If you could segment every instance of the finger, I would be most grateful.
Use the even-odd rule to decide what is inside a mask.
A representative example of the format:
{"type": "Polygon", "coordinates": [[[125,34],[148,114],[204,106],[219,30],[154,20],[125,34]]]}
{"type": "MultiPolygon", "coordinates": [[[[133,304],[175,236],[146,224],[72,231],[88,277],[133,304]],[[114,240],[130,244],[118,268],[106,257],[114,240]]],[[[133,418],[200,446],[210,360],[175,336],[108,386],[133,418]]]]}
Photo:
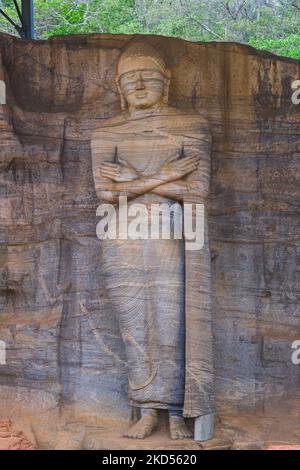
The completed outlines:
{"type": "Polygon", "coordinates": [[[100,172],[102,174],[107,174],[116,175],[118,174],[118,170],[117,170],[101,169],[100,172]]]}
{"type": "Polygon", "coordinates": [[[187,173],[193,171],[197,169],[197,166],[193,165],[190,165],[188,166],[183,169],[179,170],[180,171],[184,172],[182,173],[187,173]]]}
{"type": "Polygon", "coordinates": [[[120,166],[117,164],[108,162],[104,162],[100,164],[100,168],[104,167],[105,168],[117,168],[120,166]]]}
{"type": "Polygon", "coordinates": [[[106,179],[110,181],[113,180],[114,182],[114,177],[113,176],[103,175],[101,173],[101,178],[102,178],[106,179]]]}
{"type": "Polygon", "coordinates": [[[119,171],[119,167],[118,166],[112,167],[114,166],[106,166],[102,165],[104,166],[100,166],[100,170],[109,171],[119,171]]]}
{"type": "Polygon", "coordinates": [[[178,162],[181,165],[189,165],[191,163],[197,163],[198,165],[199,161],[199,158],[196,158],[192,157],[194,158],[190,158],[187,160],[183,160],[183,159],[178,162]]]}
{"type": "Polygon", "coordinates": [[[186,167],[190,167],[197,168],[199,164],[198,162],[191,162],[187,164],[184,168],[186,167]]]}
{"type": "Polygon", "coordinates": [[[117,176],[118,174],[119,173],[115,172],[104,171],[102,172],[101,173],[102,176],[106,176],[111,178],[111,177],[113,178],[117,176]]]}
{"type": "Polygon", "coordinates": [[[165,161],[165,163],[169,163],[176,160],[180,160],[179,159],[178,155],[174,155],[170,157],[165,161]]]}
{"type": "Polygon", "coordinates": [[[100,175],[104,176],[107,175],[110,177],[110,176],[114,177],[118,175],[118,172],[113,171],[109,171],[103,170],[100,173],[100,175]]]}
{"type": "Polygon", "coordinates": [[[183,159],[188,158],[194,157],[199,158],[201,157],[201,154],[199,153],[190,153],[189,155],[185,155],[181,160],[185,160],[183,159]]]}
{"type": "Polygon", "coordinates": [[[186,171],[182,172],[182,176],[185,176],[193,172],[195,169],[187,169],[189,170],[184,170],[186,171]]]}
{"type": "Polygon", "coordinates": [[[178,160],[178,163],[182,164],[192,161],[199,161],[200,157],[196,156],[192,155],[194,156],[189,156],[178,160]]]}
{"type": "Polygon", "coordinates": [[[101,174],[102,178],[106,179],[110,181],[114,181],[114,178],[112,177],[102,175],[101,174]]]}
{"type": "Polygon", "coordinates": [[[200,155],[190,155],[186,157],[185,157],[179,160],[182,161],[197,160],[201,159],[200,158],[200,155]]]}
{"type": "Polygon", "coordinates": [[[103,170],[112,171],[118,171],[120,168],[120,166],[116,165],[116,166],[100,165],[100,169],[102,170],[103,168],[103,170]]]}
{"type": "Polygon", "coordinates": [[[189,164],[194,164],[194,163],[198,165],[199,163],[199,159],[191,158],[193,159],[185,160],[180,160],[174,164],[177,166],[181,166],[183,167],[189,164]]]}
{"type": "Polygon", "coordinates": [[[196,169],[198,167],[198,163],[197,163],[191,162],[193,163],[190,163],[186,165],[180,166],[176,166],[176,169],[180,171],[183,171],[188,168],[192,168],[196,169]]]}

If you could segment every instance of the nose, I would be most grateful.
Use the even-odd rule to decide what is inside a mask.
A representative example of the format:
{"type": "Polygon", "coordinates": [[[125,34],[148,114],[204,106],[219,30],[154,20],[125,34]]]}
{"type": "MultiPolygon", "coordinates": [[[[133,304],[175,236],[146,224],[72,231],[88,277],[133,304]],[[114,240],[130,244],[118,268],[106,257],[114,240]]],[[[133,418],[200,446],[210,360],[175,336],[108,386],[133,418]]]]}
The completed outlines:
{"type": "Polygon", "coordinates": [[[143,79],[142,73],[140,73],[137,80],[136,85],[136,90],[140,90],[145,88],[144,82],[143,79]]]}

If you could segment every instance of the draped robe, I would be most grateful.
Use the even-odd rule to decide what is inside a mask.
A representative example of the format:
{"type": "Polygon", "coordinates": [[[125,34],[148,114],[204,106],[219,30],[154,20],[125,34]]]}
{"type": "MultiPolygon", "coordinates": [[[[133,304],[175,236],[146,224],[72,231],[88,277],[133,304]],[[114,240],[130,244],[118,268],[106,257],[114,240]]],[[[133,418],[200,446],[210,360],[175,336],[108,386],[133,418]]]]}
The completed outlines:
{"type": "MultiPolygon", "coordinates": [[[[185,417],[195,417],[213,412],[213,371],[211,317],[210,260],[207,227],[207,217],[204,213],[205,243],[201,250],[185,251],[185,240],[175,240],[172,236],[167,240],[129,240],[101,240],[102,262],[106,290],[118,319],[127,359],[129,398],[133,406],[163,409],[183,409],[185,417]]],[[[153,175],[167,159],[174,155],[183,156],[200,154],[200,161],[197,170],[183,178],[191,184],[195,193],[199,187],[200,198],[184,195],[183,202],[204,202],[209,190],[211,137],[207,121],[201,115],[167,106],[160,112],[141,117],[130,117],[127,111],[97,124],[91,140],[93,171],[96,192],[101,200],[101,191],[108,189],[108,180],[97,173],[100,163],[104,161],[116,162],[119,156],[126,160],[143,176],[153,175]]],[[[151,205],[164,203],[171,207],[175,200],[148,192],[128,201],[128,207],[133,203],[145,204],[150,214],[151,205]]]]}

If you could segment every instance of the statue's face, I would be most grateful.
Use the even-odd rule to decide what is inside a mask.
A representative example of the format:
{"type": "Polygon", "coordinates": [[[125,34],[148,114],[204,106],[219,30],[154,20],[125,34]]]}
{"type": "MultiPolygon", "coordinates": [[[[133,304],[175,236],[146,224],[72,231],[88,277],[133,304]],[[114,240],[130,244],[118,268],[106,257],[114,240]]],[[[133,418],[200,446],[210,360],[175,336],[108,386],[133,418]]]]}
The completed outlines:
{"type": "Polygon", "coordinates": [[[130,63],[130,68],[120,75],[120,83],[121,91],[128,104],[129,108],[134,109],[146,109],[152,107],[161,101],[164,93],[165,79],[161,72],[151,60],[147,60],[147,58],[135,58],[130,63]]]}

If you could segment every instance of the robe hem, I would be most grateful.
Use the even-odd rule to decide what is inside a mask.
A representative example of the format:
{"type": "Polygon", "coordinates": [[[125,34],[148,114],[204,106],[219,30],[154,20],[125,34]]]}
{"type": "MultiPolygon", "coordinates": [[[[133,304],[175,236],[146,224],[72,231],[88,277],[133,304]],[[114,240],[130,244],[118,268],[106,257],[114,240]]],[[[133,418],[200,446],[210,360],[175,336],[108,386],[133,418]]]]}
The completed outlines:
{"type": "Polygon", "coordinates": [[[176,410],[183,410],[183,403],[180,405],[169,404],[165,403],[151,402],[144,403],[136,402],[132,400],[130,400],[129,405],[136,408],[156,409],[169,410],[169,409],[176,410]]]}

